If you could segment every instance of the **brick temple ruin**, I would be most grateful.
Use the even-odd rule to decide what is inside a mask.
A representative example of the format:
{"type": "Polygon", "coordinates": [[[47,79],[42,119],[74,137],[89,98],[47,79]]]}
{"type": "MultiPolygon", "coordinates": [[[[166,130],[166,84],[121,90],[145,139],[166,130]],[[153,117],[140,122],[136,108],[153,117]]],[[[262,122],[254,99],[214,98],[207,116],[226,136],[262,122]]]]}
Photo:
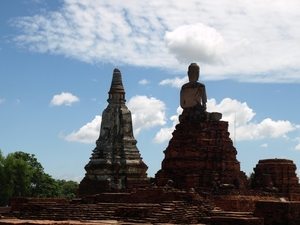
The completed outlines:
{"type": "Polygon", "coordinates": [[[291,159],[268,159],[260,160],[254,169],[254,175],[250,180],[240,168],[240,162],[236,159],[237,152],[229,135],[228,128],[228,122],[221,120],[222,116],[221,112],[206,112],[206,94],[205,85],[198,82],[199,74],[199,66],[193,62],[188,69],[189,82],[183,85],[180,94],[180,104],[183,110],[167,147],[164,152],[165,156],[162,162],[160,170],[151,179],[147,177],[147,168],[136,145],[137,142],[133,135],[131,112],[126,106],[125,91],[123,86],[121,73],[118,69],[114,69],[111,85],[108,94],[108,107],[103,111],[100,134],[90,160],[85,167],[86,173],[79,186],[76,199],[69,201],[62,199],[51,199],[17,198],[11,200],[11,212],[2,212],[1,224],[11,224],[5,220],[6,216],[14,216],[29,224],[28,220],[44,220],[67,221],[80,221],[84,224],[93,221],[104,225],[106,220],[114,220],[118,224],[160,224],[164,223],[173,224],[200,224],[221,225],[236,224],[241,225],[300,224],[300,193],[299,182],[295,172],[296,166],[291,159]]]}

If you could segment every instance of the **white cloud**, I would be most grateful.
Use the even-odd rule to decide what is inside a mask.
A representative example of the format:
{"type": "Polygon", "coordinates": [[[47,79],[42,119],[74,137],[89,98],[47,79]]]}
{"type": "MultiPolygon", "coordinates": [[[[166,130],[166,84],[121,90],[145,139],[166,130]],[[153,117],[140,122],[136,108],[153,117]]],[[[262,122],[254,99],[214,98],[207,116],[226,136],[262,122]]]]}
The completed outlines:
{"type": "MultiPolygon", "coordinates": [[[[257,140],[269,138],[287,138],[287,134],[292,131],[300,128],[300,126],[294,125],[287,121],[278,120],[277,122],[269,118],[263,120],[259,123],[251,121],[255,115],[252,109],[248,107],[247,103],[242,103],[234,99],[224,98],[218,105],[215,99],[209,99],[207,103],[207,110],[210,112],[222,112],[222,121],[228,121],[229,125],[229,130],[232,139],[235,138],[235,141],[250,140],[257,140]]],[[[132,114],[133,130],[135,136],[143,129],[149,129],[158,126],[162,126],[166,124],[165,112],[166,108],[165,104],[161,101],[153,97],[141,96],[137,95],[130,99],[128,103],[128,107],[132,114]]],[[[94,120],[81,127],[78,131],[74,131],[64,138],[68,141],[74,141],[84,143],[92,143],[96,141],[99,135],[101,122],[101,116],[96,116],[94,120]]],[[[182,112],[180,105],[177,109],[177,114],[170,117],[172,123],[172,127],[162,127],[157,133],[152,142],[160,143],[171,139],[175,127],[179,122],[178,120],[179,116],[182,112]]],[[[300,150],[300,144],[295,147],[296,150],[300,150]]],[[[261,145],[261,147],[267,147],[267,143],[261,145]]]]}
{"type": "MultiPolygon", "coordinates": [[[[132,114],[133,132],[136,136],[141,130],[145,129],[149,129],[156,126],[162,126],[166,123],[165,118],[165,112],[166,108],[163,102],[153,97],[149,98],[145,96],[139,96],[137,95],[130,99],[128,103],[128,107],[132,114]]],[[[77,131],[74,131],[70,134],[64,137],[67,141],[72,141],[84,143],[93,143],[98,139],[100,132],[101,121],[102,117],[100,116],[96,116],[93,121],[89,122],[83,126],[77,131]]]]}
{"type": "Polygon", "coordinates": [[[98,115],[96,115],[94,119],[90,122],[83,126],[77,131],[76,132],[74,131],[70,134],[65,137],[66,140],[68,141],[86,143],[91,143],[95,142],[98,138],[100,133],[100,128],[102,117],[98,115]]]}
{"type": "Polygon", "coordinates": [[[173,87],[179,88],[184,84],[188,82],[188,76],[183,77],[185,78],[174,77],[176,78],[162,80],[159,84],[160,85],[166,85],[170,84],[173,87]]]}
{"type": "Polygon", "coordinates": [[[179,122],[178,117],[179,119],[179,116],[182,112],[182,108],[179,106],[177,109],[177,115],[174,115],[170,117],[170,120],[173,121],[173,122],[171,127],[167,127],[161,128],[159,132],[158,131],[153,141],[153,142],[157,143],[161,143],[165,141],[170,140],[172,137],[172,133],[175,129],[175,127],[179,122]]]}
{"type": "Polygon", "coordinates": [[[265,143],[261,145],[260,146],[260,147],[264,147],[264,148],[269,146],[267,145],[269,144],[265,143]]]}
{"type": "Polygon", "coordinates": [[[170,52],[175,55],[176,59],[181,62],[184,62],[188,64],[191,62],[200,62],[210,64],[219,64],[221,61],[221,56],[224,48],[225,48],[223,39],[220,33],[217,32],[214,28],[206,26],[200,23],[195,24],[181,26],[170,32],[167,31],[164,39],[167,47],[170,52]]]}
{"type": "Polygon", "coordinates": [[[281,121],[283,120],[274,121],[269,118],[265,119],[259,123],[255,122],[251,122],[255,114],[252,109],[248,107],[247,103],[243,103],[233,100],[229,98],[225,98],[218,105],[214,99],[209,99],[207,105],[208,111],[214,111],[221,112],[223,116],[222,120],[229,122],[229,131],[231,134],[231,138],[235,135],[236,141],[247,140],[271,138],[276,138],[281,137],[286,138],[287,133],[296,129],[296,126],[291,124],[289,121],[281,121]]]}
{"type": "Polygon", "coordinates": [[[287,138],[286,134],[296,129],[295,128],[289,121],[280,121],[282,120],[274,121],[268,117],[258,124],[256,123],[250,123],[244,126],[237,127],[236,130],[236,134],[237,140],[246,140],[259,139],[272,138],[276,138],[280,137],[287,138]]]}
{"type": "MultiPolygon", "coordinates": [[[[242,103],[230,98],[225,98],[218,105],[215,99],[209,99],[207,103],[207,112],[221,112],[223,121],[229,121],[229,131],[233,140],[233,137],[236,141],[249,140],[256,140],[270,138],[287,138],[287,133],[288,133],[298,128],[298,126],[292,124],[288,121],[281,121],[283,120],[274,121],[269,118],[265,119],[259,123],[255,122],[251,122],[255,114],[252,109],[248,107],[247,103],[242,103]]],[[[160,130],[156,135],[154,141],[158,143],[168,140],[172,137],[171,134],[174,130],[175,126],[178,122],[178,117],[181,113],[181,109],[180,106],[177,110],[177,115],[175,115],[170,118],[173,122],[172,127],[165,127],[160,130]]]]}
{"type": "Polygon", "coordinates": [[[145,85],[150,83],[151,82],[146,79],[143,79],[138,82],[138,83],[142,85],[145,85]]]}
{"type": "Polygon", "coordinates": [[[148,98],[147,96],[142,96],[136,95],[129,100],[128,105],[129,110],[132,112],[132,117],[134,133],[135,135],[139,133],[142,129],[148,129],[157,126],[161,126],[165,125],[166,121],[165,116],[166,105],[165,107],[165,103],[153,97],[148,98]]]}
{"type": "Polygon", "coordinates": [[[90,0],[82,1],[65,0],[60,10],[24,17],[17,17],[10,23],[20,31],[13,39],[18,45],[32,51],[62,55],[89,63],[107,63],[164,68],[171,70],[185,71],[188,63],[192,60],[196,60],[200,65],[205,67],[204,78],[213,80],[229,78],[241,81],[264,82],[300,82],[299,73],[300,65],[297,61],[300,57],[300,51],[294,51],[290,49],[300,49],[300,32],[299,27],[300,15],[298,11],[300,7],[300,1],[292,0],[287,3],[278,1],[265,0],[241,1],[235,2],[218,0],[214,1],[192,0],[188,3],[176,0],[164,1],[130,1],[123,5],[120,1],[94,1],[90,0]]]}
{"type": "Polygon", "coordinates": [[[70,93],[66,92],[62,92],[62,93],[58,95],[54,95],[50,103],[50,106],[59,106],[64,104],[65,105],[70,106],[75,102],[79,102],[80,99],[79,98],[75,96],[70,93]]]}
{"type": "Polygon", "coordinates": [[[0,104],[4,103],[6,100],[7,99],[1,98],[0,100],[0,104]]]}
{"type": "Polygon", "coordinates": [[[251,108],[249,108],[246,102],[242,103],[234,99],[226,98],[221,101],[220,104],[217,104],[216,100],[212,98],[208,100],[207,105],[207,111],[212,112],[221,112],[222,114],[222,120],[226,121],[230,121],[228,122],[233,125],[235,120],[236,126],[237,127],[241,126],[245,126],[249,121],[251,121],[255,114],[251,108]]]}

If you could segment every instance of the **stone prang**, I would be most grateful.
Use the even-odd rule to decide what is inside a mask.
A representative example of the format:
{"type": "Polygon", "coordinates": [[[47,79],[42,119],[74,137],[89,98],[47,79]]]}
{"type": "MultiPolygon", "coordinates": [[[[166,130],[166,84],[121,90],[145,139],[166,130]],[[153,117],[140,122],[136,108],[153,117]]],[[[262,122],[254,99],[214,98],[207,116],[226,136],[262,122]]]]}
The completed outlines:
{"type": "Polygon", "coordinates": [[[121,74],[119,70],[115,68],[110,89],[108,93],[109,95],[107,108],[103,111],[100,135],[96,142],[96,146],[93,152],[89,162],[85,167],[86,173],[84,178],[79,185],[78,196],[83,197],[81,196],[108,192],[123,191],[135,187],[141,187],[149,185],[149,179],[146,172],[148,168],[146,164],[142,160],[140,153],[136,145],[137,142],[133,135],[132,120],[131,113],[125,104],[125,92],[123,87],[121,74]]]}

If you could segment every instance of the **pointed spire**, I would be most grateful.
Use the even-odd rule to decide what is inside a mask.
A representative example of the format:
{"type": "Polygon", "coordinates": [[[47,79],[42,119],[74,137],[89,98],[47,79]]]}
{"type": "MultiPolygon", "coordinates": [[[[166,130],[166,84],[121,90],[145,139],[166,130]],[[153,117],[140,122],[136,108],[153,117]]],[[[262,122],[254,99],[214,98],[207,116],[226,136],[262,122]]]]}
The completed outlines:
{"type": "Polygon", "coordinates": [[[125,91],[122,82],[121,72],[117,68],[115,69],[114,70],[111,85],[109,92],[108,91],[109,97],[108,102],[111,103],[125,103],[125,91]]]}

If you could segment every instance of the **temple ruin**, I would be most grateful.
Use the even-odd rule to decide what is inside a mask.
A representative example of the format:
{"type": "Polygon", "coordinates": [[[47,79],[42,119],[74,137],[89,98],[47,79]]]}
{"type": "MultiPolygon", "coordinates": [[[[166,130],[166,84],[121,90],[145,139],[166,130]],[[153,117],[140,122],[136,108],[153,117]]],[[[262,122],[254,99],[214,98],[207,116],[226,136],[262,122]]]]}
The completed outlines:
{"type": "Polygon", "coordinates": [[[14,217],[23,220],[18,224],[29,224],[28,220],[43,220],[68,221],[68,224],[76,224],[75,220],[87,225],[89,221],[95,221],[99,224],[105,224],[105,220],[114,220],[118,224],[164,224],[198,224],[223,225],[234,224],[243,225],[300,224],[300,190],[299,183],[296,173],[296,166],[292,160],[282,159],[268,159],[260,160],[254,169],[253,177],[249,178],[240,169],[240,162],[236,159],[237,151],[229,137],[228,122],[221,120],[222,116],[221,112],[207,112],[206,107],[207,99],[205,85],[198,82],[200,71],[198,64],[192,63],[188,70],[189,82],[183,85],[180,94],[180,104],[183,110],[167,147],[164,152],[165,156],[161,164],[161,169],[155,174],[155,178],[150,180],[147,176],[147,168],[136,145],[136,141],[133,135],[132,120],[130,111],[125,104],[125,92],[122,82],[121,71],[114,69],[111,85],[108,94],[108,106],[103,112],[99,138],[96,142],[96,146],[88,163],[85,167],[86,173],[79,186],[77,198],[71,201],[63,199],[46,199],[16,198],[11,200],[11,211],[0,211],[0,224],[12,224],[4,218],[14,217]]]}
{"type": "Polygon", "coordinates": [[[238,188],[244,187],[247,183],[246,175],[240,171],[240,164],[236,158],[237,152],[229,136],[228,127],[228,122],[220,121],[222,114],[216,112],[210,113],[206,111],[206,96],[205,85],[197,82],[199,75],[199,66],[195,63],[190,65],[188,73],[190,82],[182,86],[180,97],[183,111],[179,119],[180,123],[176,125],[173,135],[165,152],[165,157],[162,163],[162,168],[156,175],[156,181],[158,185],[165,185],[168,180],[172,180],[177,188],[183,189],[192,188],[210,188],[215,187],[219,184],[230,184],[238,186],[238,188]]]}
{"type": "Polygon", "coordinates": [[[108,106],[103,112],[100,133],[91,157],[89,163],[85,166],[86,174],[79,186],[78,197],[117,190],[124,190],[136,187],[144,187],[149,185],[149,179],[146,172],[148,168],[142,159],[136,144],[137,142],[133,135],[132,120],[131,113],[125,104],[125,92],[122,81],[121,73],[118,69],[114,69],[113,75],[110,89],[108,93],[108,106]]]}

